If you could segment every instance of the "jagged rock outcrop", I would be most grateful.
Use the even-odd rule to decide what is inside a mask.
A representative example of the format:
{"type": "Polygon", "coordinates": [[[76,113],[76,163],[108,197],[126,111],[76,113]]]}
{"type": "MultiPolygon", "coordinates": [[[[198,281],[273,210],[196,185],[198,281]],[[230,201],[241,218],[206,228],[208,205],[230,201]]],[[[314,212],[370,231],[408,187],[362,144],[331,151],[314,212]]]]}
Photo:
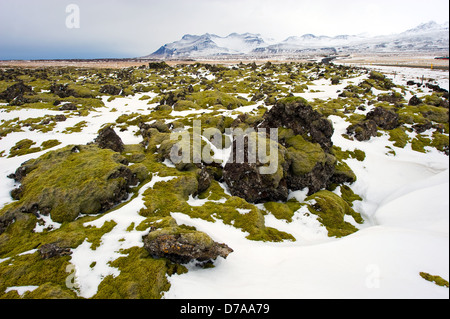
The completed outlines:
{"type": "Polygon", "coordinates": [[[118,136],[114,130],[114,129],[109,126],[107,126],[99,131],[99,135],[97,137],[94,141],[100,148],[105,149],[110,149],[116,152],[122,152],[124,149],[124,144],[120,137],[118,136]]]}
{"type": "Polygon", "coordinates": [[[400,125],[399,120],[399,116],[396,112],[386,109],[382,107],[376,107],[375,109],[370,112],[366,115],[366,120],[372,120],[381,128],[387,130],[391,130],[399,126],[400,125]]]}
{"type": "Polygon", "coordinates": [[[249,145],[256,145],[256,138],[265,138],[265,136],[254,133],[244,137],[243,147],[240,147],[236,138],[233,142],[233,157],[225,166],[223,170],[223,177],[233,196],[237,196],[245,199],[249,202],[260,202],[284,200],[288,197],[288,190],[286,178],[289,166],[286,160],[286,149],[274,141],[267,139],[271,151],[272,157],[268,162],[276,167],[268,173],[267,164],[261,163],[254,150],[250,149],[249,145]],[[253,156],[256,160],[248,160],[253,156]]]}
{"type": "Polygon", "coordinates": [[[314,143],[319,143],[324,150],[329,151],[332,146],[331,136],[333,135],[334,130],[331,122],[325,118],[318,112],[312,109],[308,102],[302,98],[296,97],[292,98],[287,98],[279,101],[273,106],[271,110],[264,115],[264,120],[258,127],[265,128],[282,128],[292,129],[295,135],[309,135],[314,143]]]}
{"type": "Polygon", "coordinates": [[[377,129],[377,124],[372,120],[367,120],[351,125],[347,128],[347,134],[351,136],[353,136],[359,141],[365,141],[370,140],[371,137],[373,137],[377,136],[378,128],[377,129]]]}
{"type": "MultiPolygon", "coordinates": [[[[270,111],[265,114],[262,122],[258,124],[258,128],[278,128],[278,141],[271,140],[263,133],[252,133],[245,137],[243,145],[238,145],[235,137],[233,144],[233,158],[226,163],[223,172],[223,176],[233,196],[238,196],[254,203],[273,201],[286,201],[289,190],[299,190],[307,188],[309,194],[316,192],[330,184],[335,173],[336,159],[331,153],[332,145],[331,137],[334,131],[331,123],[318,112],[313,110],[306,100],[299,98],[287,98],[279,101],[270,111]],[[258,161],[248,161],[250,146],[257,143],[251,140],[257,138],[266,138],[266,150],[270,150],[270,160],[265,159],[264,163],[258,161]],[[244,158],[243,162],[236,161],[237,158],[244,158]],[[268,165],[273,168],[267,173],[268,165]]],[[[340,176],[333,180],[343,180],[340,176]]],[[[259,158],[254,155],[250,158],[259,158]]]]}

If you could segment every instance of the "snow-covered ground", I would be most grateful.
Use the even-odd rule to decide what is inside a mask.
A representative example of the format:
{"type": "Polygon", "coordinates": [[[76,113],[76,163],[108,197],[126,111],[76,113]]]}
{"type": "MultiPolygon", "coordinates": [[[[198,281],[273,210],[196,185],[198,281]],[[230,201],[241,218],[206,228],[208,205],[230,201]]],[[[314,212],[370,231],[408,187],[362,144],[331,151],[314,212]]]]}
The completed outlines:
{"type": "MultiPolygon", "coordinates": [[[[252,241],[245,238],[247,234],[219,220],[213,223],[176,212],[171,213],[179,224],[191,225],[208,234],[217,242],[225,243],[235,251],[225,260],[219,257],[214,268],[202,269],[188,264],[189,273],[170,277],[171,289],[164,294],[164,298],[411,298],[449,298],[449,290],[424,280],[418,273],[425,272],[449,279],[449,157],[432,149],[427,153],[414,152],[409,145],[402,149],[395,147],[385,135],[366,142],[351,141],[341,137],[349,124],[339,117],[331,115],[334,127],[333,143],[345,150],[361,149],[367,155],[363,162],[352,159],[345,160],[359,179],[349,187],[364,200],[353,203],[365,220],[359,231],[342,239],[330,238],[322,225],[303,208],[296,212],[291,223],[280,221],[270,214],[265,217],[266,225],[292,234],[297,240],[293,242],[272,243],[252,241]],[[395,150],[396,156],[389,154],[386,145],[395,150]]],[[[134,246],[142,246],[141,232],[126,230],[130,223],[138,224],[143,218],[136,213],[143,204],[142,192],[163,179],[155,175],[151,182],[143,187],[139,194],[122,207],[88,224],[99,227],[112,219],[119,225],[103,236],[99,247],[93,252],[87,242],[73,250],[72,261],[77,271],[76,283],[80,286],[80,295],[86,297],[94,295],[101,280],[109,274],[116,275],[118,270],[109,266],[108,262],[122,256],[118,250],[134,246]],[[96,267],[90,267],[95,260],[96,267]]],[[[21,132],[10,134],[0,141],[0,151],[7,152],[19,139],[30,138],[38,144],[49,139],[57,139],[62,143],[60,147],[70,144],[84,144],[93,141],[103,123],[113,123],[121,115],[139,111],[144,112],[150,107],[145,100],[138,100],[143,94],[137,94],[133,97],[119,98],[109,102],[104,97],[105,107],[82,118],[88,124],[81,133],[63,134],[63,130],[78,123],[81,119],[74,117],[58,124],[51,133],[21,132]]],[[[13,180],[5,178],[26,160],[40,156],[42,152],[12,158],[0,157],[0,207],[11,201],[9,193],[14,186],[13,180]]],[[[338,90],[348,85],[347,81],[341,85],[329,87],[319,82],[309,88],[322,92],[298,94],[307,98],[335,98],[338,90]]],[[[394,68],[398,73],[389,75],[397,84],[422,77],[418,69],[394,68]]],[[[42,116],[38,111],[21,110],[0,114],[1,119],[22,118],[42,116]]],[[[138,143],[142,139],[134,134],[136,127],[129,131],[117,132],[126,144],[138,143]]],[[[430,70],[425,76],[435,78],[441,86],[448,89],[448,74],[430,70]]],[[[202,201],[191,197],[188,203],[202,206],[202,201]]],[[[9,287],[23,292],[37,287],[9,287]]],[[[241,111],[252,111],[256,106],[241,107],[241,111]]],[[[300,191],[291,196],[306,197],[300,191]]],[[[349,79],[356,83],[365,77],[349,79]]],[[[172,112],[178,117],[186,114],[172,112]]]]}
{"type": "MultiPolygon", "coordinates": [[[[366,159],[362,162],[351,160],[346,161],[359,178],[351,188],[364,199],[356,204],[367,222],[357,233],[342,239],[329,239],[321,225],[301,209],[295,213],[294,222],[281,229],[295,235],[297,242],[269,243],[254,242],[245,239],[246,234],[218,220],[212,223],[177,213],[172,214],[179,224],[191,225],[210,234],[215,241],[226,243],[235,250],[225,261],[219,261],[214,269],[202,270],[192,267],[187,274],[170,277],[172,287],[164,298],[449,298],[449,290],[426,281],[420,277],[419,272],[438,274],[445,279],[449,278],[449,168],[448,157],[437,152],[423,154],[407,149],[395,149],[397,156],[387,154],[386,144],[393,147],[387,138],[378,138],[368,143],[347,140],[341,137],[347,125],[340,117],[332,117],[335,129],[333,142],[345,150],[358,148],[366,152],[366,159]]],[[[266,221],[275,219],[268,215],[266,221]]]]}
{"type": "MultiPolygon", "coordinates": [[[[366,153],[366,158],[362,163],[353,158],[346,161],[359,178],[350,188],[364,199],[355,203],[356,210],[364,216],[365,223],[358,232],[342,239],[329,239],[325,229],[308,212],[301,209],[295,213],[292,223],[281,222],[271,215],[266,216],[266,225],[291,233],[296,237],[297,242],[267,243],[250,241],[245,238],[246,234],[218,220],[212,223],[174,212],[172,216],[181,224],[191,225],[210,234],[215,241],[226,243],[235,250],[226,260],[219,260],[214,269],[200,270],[192,266],[187,274],[170,277],[171,288],[164,298],[384,298],[449,298],[449,290],[424,280],[418,273],[425,272],[449,279],[449,158],[435,150],[425,154],[413,151],[410,146],[398,148],[384,136],[366,142],[350,141],[342,137],[348,125],[341,117],[331,116],[335,130],[332,142],[344,150],[360,149],[366,153]],[[395,150],[396,156],[389,154],[386,145],[395,150]]],[[[448,89],[448,72],[405,68],[375,68],[385,73],[396,83],[404,85],[407,80],[417,80],[424,74],[425,78],[434,78],[440,86],[448,89]]],[[[321,92],[297,94],[308,99],[318,98],[323,99],[337,97],[338,86],[324,86],[320,82],[314,83],[321,92]]],[[[349,79],[358,84],[360,79],[349,79]]]]}

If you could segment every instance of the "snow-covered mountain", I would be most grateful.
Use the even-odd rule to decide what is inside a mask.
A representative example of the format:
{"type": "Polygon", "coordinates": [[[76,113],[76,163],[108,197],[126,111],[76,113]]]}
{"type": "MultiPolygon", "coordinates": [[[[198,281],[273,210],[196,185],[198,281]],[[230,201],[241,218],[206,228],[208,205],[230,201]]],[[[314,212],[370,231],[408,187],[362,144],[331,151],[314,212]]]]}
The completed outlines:
{"type": "Polygon", "coordinates": [[[301,36],[291,36],[278,43],[271,41],[258,34],[247,33],[241,34],[233,33],[225,37],[207,33],[202,35],[184,35],[181,40],[166,44],[153,53],[143,58],[186,58],[238,56],[242,57],[275,56],[279,55],[290,56],[296,56],[320,54],[340,54],[360,52],[369,52],[373,53],[382,52],[445,51],[449,51],[449,23],[440,24],[430,21],[401,33],[381,36],[355,35],[339,35],[334,37],[305,34],[301,36]]]}
{"type": "Polygon", "coordinates": [[[253,51],[254,49],[264,47],[268,45],[262,37],[258,34],[245,33],[241,34],[233,33],[225,37],[221,37],[217,35],[208,33],[201,35],[184,35],[181,40],[164,45],[155,52],[147,57],[151,58],[154,57],[189,57],[210,56],[236,54],[247,54],[253,51]]]}

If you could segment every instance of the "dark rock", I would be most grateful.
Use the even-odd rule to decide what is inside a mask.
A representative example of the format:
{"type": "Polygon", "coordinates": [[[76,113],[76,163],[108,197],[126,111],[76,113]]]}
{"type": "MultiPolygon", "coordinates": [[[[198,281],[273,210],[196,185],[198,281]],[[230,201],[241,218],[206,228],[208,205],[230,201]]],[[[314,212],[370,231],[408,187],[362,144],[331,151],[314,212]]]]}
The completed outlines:
{"type": "Polygon", "coordinates": [[[395,104],[399,103],[403,101],[403,95],[397,92],[393,92],[389,94],[382,94],[378,96],[377,100],[380,101],[384,101],[390,103],[395,104]]]}
{"type": "Polygon", "coordinates": [[[399,126],[399,115],[396,113],[390,110],[381,107],[377,107],[366,115],[366,120],[373,120],[380,128],[388,130],[391,130],[399,126]]]}
{"type": "Polygon", "coordinates": [[[73,89],[69,89],[68,84],[59,84],[53,83],[50,88],[50,92],[60,97],[61,98],[66,98],[70,96],[78,97],[76,93],[73,89]]]}
{"type": "Polygon", "coordinates": [[[212,179],[206,166],[202,166],[200,172],[197,177],[198,183],[198,193],[201,193],[209,188],[211,184],[212,180],[212,179]]]}
{"type": "Polygon", "coordinates": [[[59,246],[55,243],[49,243],[51,244],[46,244],[41,246],[38,250],[42,259],[48,259],[52,258],[57,257],[67,256],[72,254],[70,248],[63,248],[59,246]]]}
{"type": "Polygon", "coordinates": [[[15,219],[15,217],[14,213],[10,212],[6,212],[6,213],[0,216],[0,235],[4,233],[5,232],[9,225],[13,223],[15,219]]]}
{"type": "Polygon", "coordinates": [[[295,135],[308,135],[312,137],[312,141],[320,144],[323,149],[327,151],[332,147],[331,137],[334,131],[331,122],[325,118],[318,112],[312,109],[308,102],[302,98],[288,98],[278,101],[264,116],[263,121],[259,127],[264,128],[278,128],[282,127],[292,129],[295,135]]]}
{"type": "Polygon", "coordinates": [[[372,137],[377,136],[377,124],[372,120],[367,120],[365,121],[351,125],[347,128],[347,134],[351,136],[353,136],[359,141],[366,141],[370,139],[372,137]]]}
{"type": "Polygon", "coordinates": [[[159,70],[160,69],[170,68],[170,67],[166,62],[162,61],[163,62],[151,62],[148,64],[148,68],[151,69],[159,70]]]}
{"type": "Polygon", "coordinates": [[[416,106],[422,104],[423,104],[422,100],[415,95],[409,100],[408,105],[412,106],[416,106]]]}
{"type": "Polygon", "coordinates": [[[433,127],[431,122],[429,121],[425,122],[427,123],[421,124],[415,124],[414,123],[413,128],[418,134],[425,132],[427,130],[431,129],[433,127]]]}
{"type": "Polygon", "coordinates": [[[211,260],[215,260],[218,256],[226,258],[233,250],[225,244],[215,242],[206,234],[201,232],[195,231],[178,232],[176,229],[165,229],[153,231],[143,237],[144,247],[154,258],[166,258],[175,263],[183,264],[195,260],[202,262],[206,262],[211,260]]]}
{"type": "Polygon", "coordinates": [[[421,83],[414,82],[413,80],[408,80],[407,83],[408,86],[417,85],[419,88],[421,85],[421,83]]]}
{"type": "Polygon", "coordinates": [[[118,95],[121,93],[122,89],[113,85],[105,85],[100,88],[99,92],[103,94],[114,95],[118,95]]]}
{"type": "Polygon", "coordinates": [[[105,149],[110,149],[116,152],[122,152],[124,149],[124,144],[121,139],[110,126],[107,126],[99,131],[99,135],[97,137],[94,141],[100,148],[105,149]]]}
{"type": "Polygon", "coordinates": [[[67,111],[76,110],[78,109],[76,105],[73,103],[66,103],[64,104],[60,107],[59,108],[60,111],[67,111]]]}
{"type": "MultiPolygon", "coordinates": [[[[235,138],[232,145],[233,151],[233,157],[225,166],[223,170],[223,177],[230,190],[231,194],[245,199],[249,202],[257,203],[271,201],[286,200],[288,195],[288,189],[286,180],[283,176],[287,175],[288,168],[288,164],[285,160],[286,152],[282,146],[278,145],[281,151],[278,156],[277,171],[273,174],[261,174],[261,167],[264,165],[257,160],[256,163],[249,163],[248,154],[249,154],[248,141],[249,138],[255,138],[247,135],[244,139],[244,148],[237,147],[238,144],[235,138]],[[242,163],[238,161],[239,158],[244,160],[242,163]]],[[[275,143],[273,140],[271,143],[275,143]]]]}
{"type": "Polygon", "coordinates": [[[0,94],[0,99],[4,99],[5,100],[11,105],[17,106],[24,105],[22,104],[29,102],[27,101],[29,100],[24,97],[25,94],[31,95],[35,95],[37,93],[33,92],[33,91],[31,86],[26,85],[22,82],[20,82],[10,86],[4,91],[0,94]]]}
{"type": "Polygon", "coordinates": [[[442,88],[437,85],[431,84],[432,83],[427,83],[426,86],[427,88],[431,89],[435,92],[443,93],[447,93],[448,95],[448,90],[442,88]]]}
{"type": "Polygon", "coordinates": [[[66,116],[61,114],[59,114],[55,116],[54,119],[55,122],[63,122],[67,120],[66,116]]]}
{"type": "Polygon", "coordinates": [[[323,163],[317,163],[313,170],[303,175],[299,175],[291,174],[286,178],[288,185],[289,189],[294,190],[300,190],[308,188],[308,195],[315,193],[321,189],[325,188],[329,185],[330,179],[335,173],[335,169],[334,162],[330,162],[323,163]]]}

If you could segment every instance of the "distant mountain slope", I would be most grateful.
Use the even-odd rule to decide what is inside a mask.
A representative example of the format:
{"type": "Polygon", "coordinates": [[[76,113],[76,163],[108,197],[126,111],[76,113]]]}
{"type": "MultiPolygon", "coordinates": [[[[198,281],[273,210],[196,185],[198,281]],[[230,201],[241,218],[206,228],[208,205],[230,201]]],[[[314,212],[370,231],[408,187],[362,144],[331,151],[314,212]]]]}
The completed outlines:
{"type": "Polygon", "coordinates": [[[189,58],[231,56],[245,56],[252,57],[278,55],[295,56],[317,54],[332,54],[362,52],[389,52],[440,51],[449,50],[449,23],[439,24],[431,20],[407,31],[397,34],[378,36],[356,35],[339,35],[334,37],[305,34],[301,36],[291,36],[281,42],[275,43],[264,38],[259,34],[246,33],[242,34],[233,33],[225,37],[207,33],[202,35],[184,35],[181,40],[166,44],[153,53],[142,58],[158,58],[162,59],[173,58],[189,58]]]}

